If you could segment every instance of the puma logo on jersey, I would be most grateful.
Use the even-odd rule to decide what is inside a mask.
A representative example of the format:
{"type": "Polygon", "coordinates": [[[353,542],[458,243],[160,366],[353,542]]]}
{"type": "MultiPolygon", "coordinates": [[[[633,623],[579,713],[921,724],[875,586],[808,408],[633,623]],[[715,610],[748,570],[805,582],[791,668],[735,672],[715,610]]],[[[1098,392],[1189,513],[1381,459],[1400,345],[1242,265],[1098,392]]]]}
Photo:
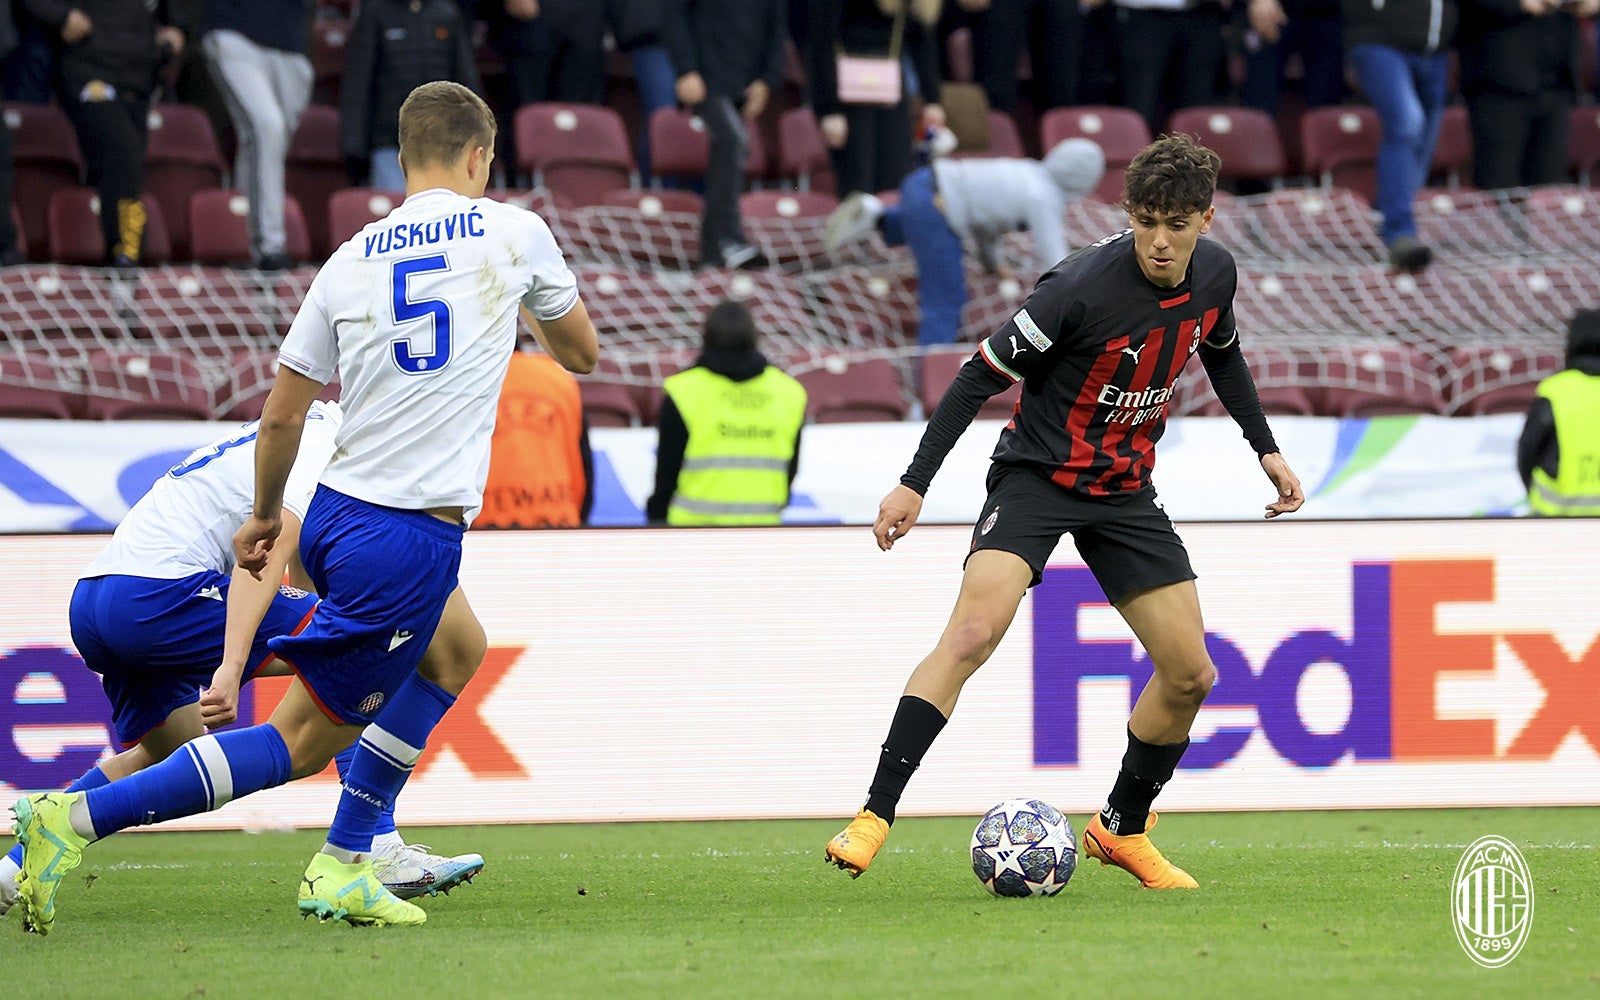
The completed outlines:
{"type": "Polygon", "coordinates": [[[408,630],[396,630],[389,642],[388,651],[392,652],[413,638],[413,632],[408,630]]]}
{"type": "Polygon", "coordinates": [[[1016,335],[1011,335],[1009,338],[1012,348],[1012,357],[1014,358],[1023,351],[1027,349],[1026,348],[1018,344],[1016,335]]]}
{"type": "Polygon", "coordinates": [[[1147,345],[1142,345],[1137,349],[1130,346],[1122,348],[1123,353],[1133,358],[1136,364],[1139,362],[1140,355],[1147,345]]]}

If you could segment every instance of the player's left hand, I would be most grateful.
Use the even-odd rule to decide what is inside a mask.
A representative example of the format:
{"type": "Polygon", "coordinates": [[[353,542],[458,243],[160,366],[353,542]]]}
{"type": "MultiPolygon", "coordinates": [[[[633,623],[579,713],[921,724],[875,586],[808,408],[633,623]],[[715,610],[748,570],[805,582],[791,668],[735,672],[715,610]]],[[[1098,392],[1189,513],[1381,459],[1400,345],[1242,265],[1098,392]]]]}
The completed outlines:
{"type": "Polygon", "coordinates": [[[281,516],[269,519],[252,514],[236,533],[233,540],[237,565],[249,572],[257,580],[262,579],[261,572],[267,564],[270,551],[282,528],[281,516]]]}
{"type": "Polygon", "coordinates": [[[202,724],[208,729],[219,727],[234,722],[237,718],[239,679],[232,671],[222,667],[214,677],[212,685],[202,692],[200,702],[202,724]]]}
{"type": "Polygon", "coordinates": [[[1260,460],[1263,468],[1268,477],[1278,489],[1279,500],[1267,505],[1265,517],[1270,519],[1279,515],[1299,510],[1306,500],[1299,480],[1289,467],[1281,454],[1275,452],[1262,456],[1260,460]]]}

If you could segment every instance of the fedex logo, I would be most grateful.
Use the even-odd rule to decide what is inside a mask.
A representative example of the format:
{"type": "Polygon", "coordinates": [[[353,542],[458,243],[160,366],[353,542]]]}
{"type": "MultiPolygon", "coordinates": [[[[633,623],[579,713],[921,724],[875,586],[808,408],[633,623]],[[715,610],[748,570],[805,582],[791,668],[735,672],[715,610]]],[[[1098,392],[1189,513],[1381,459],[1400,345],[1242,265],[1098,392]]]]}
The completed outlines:
{"type": "MultiPolygon", "coordinates": [[[[1234,758],[1258,729],[1281,758],[1302,767],[1326,767],[1346,758],[1361,761],[1429,761],[1475,759],[1546,760],[1574,732],[1600,752],[1600,637],[1574,657],[1549,633],[1486,630],[1477,634],[1446,634],[1437,627],[1439,605],[1495,601],[1494,564],[1491,560],[1410,560],[1351,566],[1352,619],[1347,630],[1307,629],[1284,636],[1258,664],[1225,635],[1207,631],[1206,643],[1220,677],[1205,707],[1254,710],[1256,724],[1223,726],[1204,739],[1195,739],[1181,766],[1187,769],[1216,769],[1234,758]],[[1496,641],[1504,642],[1545,693],[1541,704],[1505,747],[1497,751],[1494,718],[1457,718],[1439,705],[1439,674],[1495,674],[1496,641]],[[1302,717],[1296,696],[1309,667],[1330,664],[1345,673],[1352,704],[1344,727],[1336,732],[1314,731],[1302,717]]],[[[1080,632],[1080,609],[1105,605],[1104,597],[1087,568],[1048,568],[1034,595],[1034,763],[1042,766],[1079,764],[1079,683],[1086,678],[1128,678],[1135,700],[1153,672],[1148,658],[1135,654],[1134,641],[1085,638],[1080,632]]]]}

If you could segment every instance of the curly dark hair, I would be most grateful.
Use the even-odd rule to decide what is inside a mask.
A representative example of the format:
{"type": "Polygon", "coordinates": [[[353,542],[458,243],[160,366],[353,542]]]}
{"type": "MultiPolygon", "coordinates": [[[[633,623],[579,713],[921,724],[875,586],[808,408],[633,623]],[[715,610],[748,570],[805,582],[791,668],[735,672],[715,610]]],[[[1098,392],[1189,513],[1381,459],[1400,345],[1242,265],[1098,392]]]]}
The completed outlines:
{"type": "Polygon", "coordinates": [[[1120,205],[1127,212],[1148,211],[1164,215],[1198,213],[1211,206],[1221,164],[1219,155],[1186,134],[1169,134],[1161,137],[1141,151],[1126,168],[1124,192],[1120,205]]]}

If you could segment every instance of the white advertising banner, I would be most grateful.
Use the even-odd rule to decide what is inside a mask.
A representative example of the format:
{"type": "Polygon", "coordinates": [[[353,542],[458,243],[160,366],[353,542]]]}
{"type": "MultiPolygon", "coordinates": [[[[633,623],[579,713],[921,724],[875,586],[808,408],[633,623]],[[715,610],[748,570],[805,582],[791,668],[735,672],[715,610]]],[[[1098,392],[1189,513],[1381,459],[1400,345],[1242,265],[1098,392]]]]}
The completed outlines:
{"type": "MultiPolygon", "coordinates": [[[[1274,435],[1311,498],[1305,518],[1474,517],[1518,512],[1526,498],[1515,468],[1515,449],[1522,417],[1503,415],[1477,418],[1397,417],[1357,420],[1274,417],[1274,435]]],[[[110,530],[152,482],[194,448],[232,432],[237,425],[191,422],[0,421],[0,533],[110,530]]],[[[914,453],[925,426],[919,422],[815,425],[805,428],[789,523],[871,524],[881,498],[897,482],[914,453]]],[[[1182,521],[1257,519],[1274,493],[1236,425],[1228,418],[1185,417],[1172,420],[1158,448],[1156,482],[1167,510],[1182,521]]],[[[594,430],[591,437],[596,460],[594,525],[639,525],[654,485],[656,432],[648,428],[594,430]]],[[[985,421],[974,424],[953,449],[926,500],[923,523],[970,524],[980,509],[989,459],[1002,423],[985,421]]]]}
{"type": "MultiPolygon", "coordinates": [[[[399,804],[403,824],[846,816],[860,804],[905,677],[938,637],[956,593],[968,530],[922,526],[886,555],[862,528],[809,528],[468,533],[462,581],[492,641],[488,661],[436,734],[399,804]]],[[[1198,574],[1218,684],[1197,723],[1194,744],[1160,802],[1173,810],[1600,804],[1599,521],[1508,520],[1339,523],[1283,520],[1240,525],[1180,524],[1198,574]]],[[[1061,547],[992,660],[969,684],[952,721],[908,789],[903,814],[976,814],[1008,795],[1038,795],[1078,814],[1100,807],[1120,763],[1127,711],[1151,667],[1068,543],[1061,547]]],[[[81,535],[0,540],[0,792],[63,786],[106,753],[108,706],[71,646],[66,613],[74,577],[104,539],[81,535]]],[[[336,785],[325,775],[239,801],[183,827],[323,826],[332,815],[336,785]]],[[[283,681],[250,686],[244,717],[264,721],[283,681]]]]}

